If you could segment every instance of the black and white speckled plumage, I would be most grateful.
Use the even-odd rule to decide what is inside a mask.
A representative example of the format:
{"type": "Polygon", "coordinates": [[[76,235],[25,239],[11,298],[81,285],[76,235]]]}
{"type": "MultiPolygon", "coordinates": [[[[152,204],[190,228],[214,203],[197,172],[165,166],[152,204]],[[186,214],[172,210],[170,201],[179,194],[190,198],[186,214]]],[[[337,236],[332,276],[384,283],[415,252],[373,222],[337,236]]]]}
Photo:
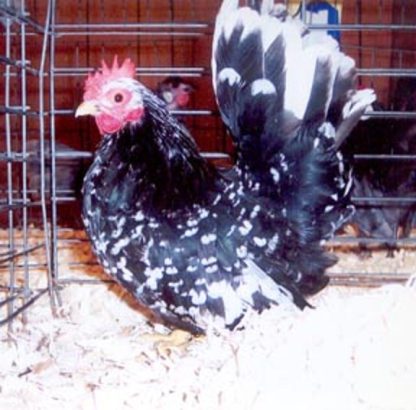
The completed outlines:
{"type": "Polygon", "coordinates": [[[226,125],[231,129],[239,150],[239,161],[236,167],[224,173],[215,170],[200,156],[194,142],[182,125],[171,115],[160,100],[135,80],[130,80],[131,91],[142,94],[144,116],[139,123],[130,124],[115,134],[105,135],[84,183],[84,222],[94,248],[104,269],[170,326],[182,328],[195,333],[203,332],[212,320],[217,319],[232,329],[248,309],[262,310],[273,304],[294,303],[301,308],[307,305],[305,296],[321,289],[328,281],[324,270],[336,261],[322,250],[321,241],[331,235],[347,216],[348,174],[336,149],[337,127],[325,121],[326,115],[319,108],[327,100],[317,88],[312,94],[318,105],[309,103],[306,116],[300,119],[284,107],[281,97],[288,86],[282,73],[286,59],[284,51],[286,38],[275,36],[273,49],[265,52],[248,29],[247,44],[240,37],[245,24],[251,28],[253,22],[245,19],[246,12],[236,18],[227,35],[221,39],[221,15],[228,9],[237,13],[238,2],[225,0],[217,25],[214,41],[214,82],[220,109],[226,125]],[[274,89],[257,77],[269,60],[273,68],[268,78],[274,89]],[[233,82],[236,77],[232,70],[241,78],[233,82]]]}
{"type": "Polygon", "coordinates": [[[355,91],[355,65],[352,59],[343,54],[335,40],[328,36],[326,43],[314,44],[305,28],[285,13],[282,18],[276,18],[274,2],[266,1],[250,1],[251,7],[239,8],[237,0],[225,0],[217,19],[212,63],[213,69],[213,83],[222,118],[229,128],[238,148],[240,165],[252,179],[258,182],[267,195],[279,203],[285,203],[288,210],[288,218],[305,242],[329,238],[350,217],[349,197],[352,181],[351,172],[338,149],[369,104],[374,100],[373,90],[355,91]]]}
{"type": "MultiPolygon", "coordinates": [[[[139,301],[150,308],[169,324],[196,332],[202,331],[206,322],[204,313],[225,318],[225,323],[231,327],[240,319],[249,305],[261,310],[281,300],[294,300],[301,307],[306,305],[300,290],[295,284],[301,276],[295,267],[282,260],[282,255],[295,253],[296,238],[286,222],[285,210],[277,208],[269,198],[260,196],[258,190],[244,186],[240,179],[240,171],[235,169],[221,175],[211,168],[197,152],[195,145],[185,130],[148,90],[138,85],[145,98],[146,112],[144,121],[136,127],[130,127],[115,135],[105,135],[92,166],[87,174],[84,185],[84,222],[96,252],[105,269],[136,296],[139,301]],[[268,274],[278,282],[269,279],[268,274]]],[[[313,253],[314,245],[308,251],[313,253]]]]}

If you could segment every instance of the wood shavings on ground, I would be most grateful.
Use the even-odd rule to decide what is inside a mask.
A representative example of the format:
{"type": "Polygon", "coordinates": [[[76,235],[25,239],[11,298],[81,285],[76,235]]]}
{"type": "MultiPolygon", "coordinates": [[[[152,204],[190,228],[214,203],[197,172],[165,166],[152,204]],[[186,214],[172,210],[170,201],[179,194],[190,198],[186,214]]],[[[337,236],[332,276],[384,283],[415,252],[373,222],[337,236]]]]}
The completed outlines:
{"type": "MultiPolygon", "coordinates": [[[[368,410],[416,410],[416,320],[416,280],[405,285],[388,285],[374,289],[329,287],[310,301],[316,308],[303,311],[276,307],[261,314],[249,314],[238,331],[210,332],[207,336],[194,339],[180,332],[170,334],[162,325],[152,325],[134,301],[115,284],[72,284],[61,290],[62,305],[53,319],[47,295],[43,297],[28,309],[28,323],[14,322],[14,334],[8,335],[3,327],[0,334],[0,408],[40,410],[173,409],[213,409],[368,410]]],[[[412,271],[416,261],[416,252],[400,251],[391,259],[382,252],[365,259],[352,252],[340,255],[340,263],[331,270],[335,273],[360,270],[369,273],[412,271]]],[[[92,279],[106,279],[98,266],[88,265],[92,257],[87,242],[65,244],[59,248],[61,277],[92,279]],[[83,261],[83,267],[69,264],[75,260],[83,261]]],[[[33,277],[31,281],[39,285],[41,279],[33,277]]],[[[6,279],[6,271],[0,272],[0,279],[6,279]]]]}
{"type": "Polygon", "coordinates": [[[398,285],[365,291],[361,290],[330,287],[312,300],[316,307],[303,312],[274,308],[260,315],[250,314],[244,322],[244,329],[233,332],[212,333],[202,338],[182,341],[180,345],[165,349],[169,344],[165,329],[160,326],[153,328],[131,303],[127,303],[116,285],[70,285],[62,291],[63,305],[59,317],[52,320],[47,298],[36,304],[29,312],[29,325],[15,332],[10,341],[2,340],[0,346],[0,371],[1,385],[0,408],[21,409],[258,409],[278,408],[324,410],[336,409],[395,410],[416,408],[416,327],[414,316],[416,309],[416,287],[398,285]],[[160,340],[168,344],[160,350],[160,340]]]}

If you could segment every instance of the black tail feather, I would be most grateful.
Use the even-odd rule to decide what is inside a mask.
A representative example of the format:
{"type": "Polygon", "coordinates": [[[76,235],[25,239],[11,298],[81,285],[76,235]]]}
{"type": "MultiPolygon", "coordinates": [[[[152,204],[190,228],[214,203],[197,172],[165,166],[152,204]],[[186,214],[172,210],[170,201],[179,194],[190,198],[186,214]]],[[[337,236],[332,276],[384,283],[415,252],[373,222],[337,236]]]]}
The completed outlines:
{"type": "Polygon", "coordinates": [[[320,125],[325,121],[328,107],[328,102],[331,98],[332,87],[333,83],[333,70],[330,57],[329,55],[322,55],[317,58],[312,88],[309,100],[304,117],[304,123],[313,125],[314,124],[320,125]]]}
{"type": "MultiPolygon", "coordinates": [[[[266,1],[249,1],[249,8],[239,8],[236,0],[224,0],[215,28],[213,54],[213,80],[220,112],[236,143],[244,180],[251,186],[256,182],[260,187],[259,194],[270,198],[274,208],[282,212],[296,240],[290,242],[290,249],[282,258],[294,268],[294,281],[303,295],[318,292],[329,281],[323,273],[336,262],[321,249],[321,241],[329,238],[352,215],[352,208],[349,204],[351,173],[337,149],[367,108],[374,100],[374,93],[370,90],[354,91],[355,77],[354,61],[340,52],[337,43],[332,38],[315,45],[311,36],[287,15],[283,18],[275,18],[267,11],[271,3],[266,1]]],[[[275,277],[276,283],[282,279],[275,277]]]]}

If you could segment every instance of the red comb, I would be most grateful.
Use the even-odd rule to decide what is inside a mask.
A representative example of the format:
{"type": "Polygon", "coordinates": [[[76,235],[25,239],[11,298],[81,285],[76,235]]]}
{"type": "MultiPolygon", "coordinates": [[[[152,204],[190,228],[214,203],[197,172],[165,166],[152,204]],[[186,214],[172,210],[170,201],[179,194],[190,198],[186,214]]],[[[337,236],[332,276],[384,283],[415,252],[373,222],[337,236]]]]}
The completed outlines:
{"type": "Polygon", "coordinates": [[[105,83],[109,81],[121,78],[135,78],[135,66],[130,58],[125,59],[121,67],[118,63],[118,57],[119,56],[115,55],[113,61],[112,67],[110,69],[104,60],[102,60],[102,64],[101,71],[98,71],[93,74],[89,73],[87,78],[85,82],[85,88],[84,99],[91,99],[97,96],[100,92],[100,90],[105,83]]]}

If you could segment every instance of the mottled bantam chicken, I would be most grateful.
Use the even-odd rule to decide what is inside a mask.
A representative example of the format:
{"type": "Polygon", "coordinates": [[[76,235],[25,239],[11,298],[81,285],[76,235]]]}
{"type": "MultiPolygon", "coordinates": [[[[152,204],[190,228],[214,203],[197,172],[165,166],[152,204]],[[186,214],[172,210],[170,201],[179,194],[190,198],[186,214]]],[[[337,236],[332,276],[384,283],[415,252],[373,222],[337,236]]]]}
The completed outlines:
{"type": "Polygon", "coordinates": [[[164,100],[169,110],[180,110],[185,109],[188,105],[190,101],[190,94],[194,91],[194,87],[179,76],[169,76],[159,83],[157,87],[156,92],[157,96],[164,100]]]}
{"type": "MultiPolygon", "coordinates": [[[[360,236],[378,239],[383,244],[390,250],[394,250],[397,246],[397,239],[406,238],[411,234],[415,219],[416,202],[399,200],[400,196],[409,199],[416,198],[416,173],[414,161],[390,158],[393,156],[411,156],[416,154],[416,121],[405,118],[379,118],[375,117],[360,121],[352,131],[347,141],[342,147],[342,152],[347,158],[356,155],[365,155],[370,156],[364,160],[357,160],[354,166],[354,185],[352,196],[360,198],[371,198],[370,202],[366,200],[362,206],[358,206],[351,222],[360,236]],[[378,202],[378,198],[398,198],[396,202],[378,202]],[[377,155],[383,158],[370,158],[377,155]]],[[[397,82],[392,111],[416,111],[416,78],[400,78],[397,82]]],[[[377,102],[372,105],[375,111],[384,112],[383,106],[377,102]]]]}
{"type": "Polygon", "coordinates": [[[350,189],[349,171],[336,149],[373,98],[372,91],[354,92],[354,63],[334,47],[308,47],[307,40],[290,20],[282,21],[270,16],[267,11],[238,7],[238,1],[224,1],[217,19],[213,51],[214,86],[222,116],[237,145],[239,160],[234,168],[226,172],[215,170],[200,154],[194,141],[186,130],[169,112],[162,101],[135,79],[135,67],[128,58],[120,67],[116,58],[111,68],[104,63],[101,71],[89,76],[85,85],[84,101],[75,115],[93,115],[103,138],[94,161],[85,178],[83,212],[85,226],[99,260],[105,269],[142,304],[150,308],[166,325],[199,334],[211,326],[234,328],[250,308],[260,312],[272,305],[289,304],[303,308],[309,304],[304,297],[321,289],[329,281],[324,272],[336,259],[322,250],[321,241],[329,237],[349,216],[348,194],[350,189]]]}

